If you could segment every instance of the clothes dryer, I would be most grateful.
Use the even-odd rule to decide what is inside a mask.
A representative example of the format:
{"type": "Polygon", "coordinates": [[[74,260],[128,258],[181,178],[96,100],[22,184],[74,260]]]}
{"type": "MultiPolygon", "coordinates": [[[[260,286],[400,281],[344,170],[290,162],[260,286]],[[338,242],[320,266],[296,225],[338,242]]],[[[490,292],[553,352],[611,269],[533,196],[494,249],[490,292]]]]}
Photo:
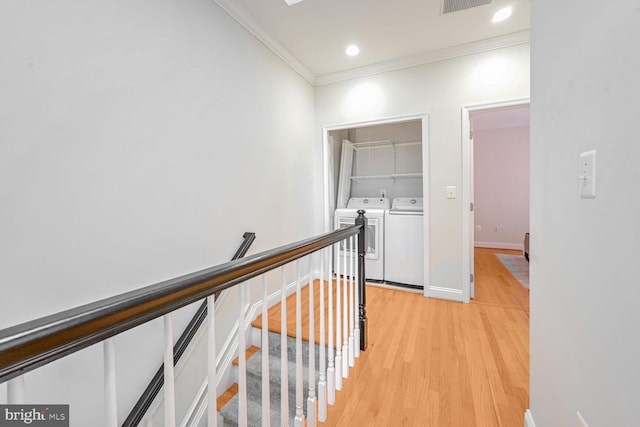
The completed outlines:
{"type": "Polygon", "coordinates": [[[424,233],[423,198],[395,198],[390,209],[385,214],[385,281],[420,287],[424,286],[424,233]]]}

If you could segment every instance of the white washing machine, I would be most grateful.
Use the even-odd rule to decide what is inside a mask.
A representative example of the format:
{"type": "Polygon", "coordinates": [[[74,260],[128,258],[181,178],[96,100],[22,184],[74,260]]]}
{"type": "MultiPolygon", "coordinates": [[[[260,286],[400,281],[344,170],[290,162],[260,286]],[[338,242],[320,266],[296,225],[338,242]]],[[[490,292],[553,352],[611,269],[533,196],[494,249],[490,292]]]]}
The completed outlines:
{"type": "MultiPolygon", "coordinates": [[[[366,211],[365,215],[367,218],[366,243],[365,270],[367,279],[384,281],[385,251],[385,246],[384,242],[385,234],[385,215],[391,206],[388,198],[350,198],[346,208],[340,208],[335,211],[335,219],[334,221],[335,229],[346,228],[355,224],[355,219],[358,215],[357,211],[361,209],[366,211]]],[[[345,252],[353,249],[348,247],[342,241],[339,252],[336,255],[336,262],[340,262],[340,271],[343,275],[344,256],[345,252]]]]}
{"type": "Polygon", "coordinates": [[[414,286],[424,286],[424,245],[423,198],[395,198],[390,209],[385,213],[385,281],[414,286]]]}

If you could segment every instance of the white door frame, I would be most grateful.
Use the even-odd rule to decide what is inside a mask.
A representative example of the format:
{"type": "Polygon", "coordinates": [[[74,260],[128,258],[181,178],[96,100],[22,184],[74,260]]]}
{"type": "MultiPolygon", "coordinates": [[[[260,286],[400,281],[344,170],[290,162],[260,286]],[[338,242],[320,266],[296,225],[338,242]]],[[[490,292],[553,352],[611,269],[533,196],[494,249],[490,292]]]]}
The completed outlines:
{"type": "Polygon", "coordinates": [[[462,119],[461,147],[462,163],[462,235],[462,278],[463,302],[469,303],[471,295],[471,278],[473,254],[473,242],[474,236],[470,229],[470,215],[471,194],[473,187],[473,177],[471,173],[472,163],[470,144],[470,113],[478,111],[530,105],[530,97],[497,102],[478,104],[464,106],[461,111],[462,119]]]}
{"type": "Polygon", "coordinates": [[[323,149],[324,175],[323,179],[324,183],[324,213],[325,231],[330,232],[333,228],[333,224],[331,219],[333,214],[330,210],[330,197],[329,182],[330,170],[333,166],[329,164],[329,132],[331,131],[370,126],[402,122],[413,120],[421,120],[422,124],[422,156],[423,178],[423,197],[425,201],[425,209],[423,214],[424,224],[424,295],[429,297],[429,262],[430,258],[429,245],[430,228],[429,177],[429,128],[428,113],[392,117],[365,121],[346,123],[328,126],[323,127],[323,149]]]}

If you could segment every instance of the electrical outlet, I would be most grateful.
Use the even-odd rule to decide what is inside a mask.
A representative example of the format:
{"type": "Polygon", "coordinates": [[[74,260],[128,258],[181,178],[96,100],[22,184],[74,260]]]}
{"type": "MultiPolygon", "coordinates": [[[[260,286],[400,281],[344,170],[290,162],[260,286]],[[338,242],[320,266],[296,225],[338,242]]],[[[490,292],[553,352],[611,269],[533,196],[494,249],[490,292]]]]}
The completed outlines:
{"type": "Polygon", "coordinates": [[[577,411],[577,416],[576,427],[589,427],[588,425],[581,414],[580,411],[577,411]]]}
{"type": "Polygon", "coordinates": [[[447,186],[446,189],[446,195],[447,199],[455,199],[457,196],[457,190],[456,186],[447,186]]]}
{"type": "Polygon", "coordinates": [[[475,227],[475,231],[482,231],[482,229],[481,225],[476,225],[475,227]]]}
{"type": "Polygon", "coordinates": [[[494,225],[493,230],[494,232],[498,232],[499,230],[498,226],[496,225],[494,225]]]}
{"type": "Polygon", "coordinates": [[[382,198],[386,198],[386,191],[385,189],[381,189],[380,192],[380,197],[382,198]]]}

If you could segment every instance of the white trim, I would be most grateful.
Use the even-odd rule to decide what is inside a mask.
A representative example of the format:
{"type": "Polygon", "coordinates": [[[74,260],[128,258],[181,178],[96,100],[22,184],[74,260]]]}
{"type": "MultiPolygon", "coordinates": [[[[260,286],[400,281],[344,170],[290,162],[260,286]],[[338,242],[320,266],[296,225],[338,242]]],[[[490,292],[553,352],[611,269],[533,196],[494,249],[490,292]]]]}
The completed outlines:
{"type": "Polygon", "coordinates": [[[475,247],[486,248],[500,249],[515,250],[523,250],[523,243],[512,243],[490,242],[479,242],[477,241],[473,243],[475,247]]]}
{"type": "Polygon", "coordinates": [[[411,56],[344,71],[317,76],[315,83],[316,86],[324,85],[346,80],[370,76],[377,74],[401,69],[460,57],[489,51],[497,49],[529,43],[531,38],[530,31],[527,30],[452,47],[426,52],[411,56]]]}
{"type": "Polygon", "coordinates": [[[470,177],[471,163],[469,146],[470,136],[470,113],[474,111],[496,109],[530,104],[530,98],[525,98],[495,102],[463,106],[461,110],[462,129],[461,130],[461,152],[462,174],[461,185],[462,189],[461,194],[462,224],[462,269],[461,273],[462,293],[462,301],[468,303],[470,300],[470,295],[471,285],[470,281],[472,252],[471,241],[472,235],[470,231],[470,215],[469,208],[471,201],[471,175],[470,177]]]}
{"type": "Polygon", "coordinates": [[[459,289],[448,288],[444,287],[434,286],[425,287],[425,296],[428,292],[429,297],[448,300],[453,301],[463,302],[463,291],[459,289]]]}
{"type": "Polygon", "coordinates": [[[244,13],[230,0],[214,0],[217,5],[225,12],[234,19],[261,42],[279,57],[310,84],[315,84],[316,78],[315,74],[313,73],[281,44],[272,38],[250,17],[244,13]]]}
{"type": "Polygon", "coordinates": [[[536,427],[536,425],[535,423],[531,412],[529,408],[525,411],[524,418],[524,427],[536,427]]]}

